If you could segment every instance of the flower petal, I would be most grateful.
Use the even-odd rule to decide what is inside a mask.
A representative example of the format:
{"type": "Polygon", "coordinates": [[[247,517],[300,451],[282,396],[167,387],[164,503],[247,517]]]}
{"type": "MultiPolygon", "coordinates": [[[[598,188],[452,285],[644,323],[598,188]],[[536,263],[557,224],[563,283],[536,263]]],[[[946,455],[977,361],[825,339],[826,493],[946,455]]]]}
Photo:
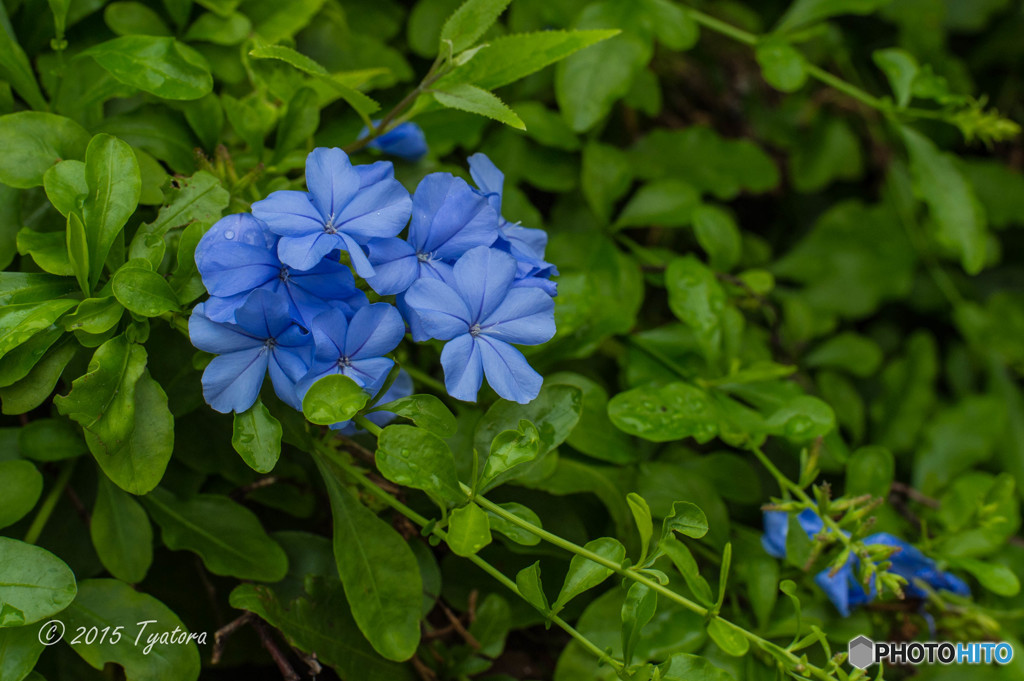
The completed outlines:
{"type": "Polygon", "coordinates": [[[370,393],[375,394],[380,388],[394,364],[393,360],[383,357],[372,357],[353,361],[350,366],[343,369],[342,373],[351,378],[370,393]]]}
{"type": "Polygon", "coordinates": [[[277,236],[270,232],[265,224],[248,213],[239,213],[226,216],[217,221],[203,236],[198,243],[194,253],[194,260],[200,268],[207,251],[216,244],[244,244],[261,247],[270,248],[276,246],[277,236]]]}
{"type": "Polygon", "coordinates": [[[380,295],[394,295],[406,290],[418,277],[420,268],[415,249],[407,242],[398,238],[385,238],[383,239],[373,239],[368,243],[369,259],[374,269],[375,274],[367,279],[367,283],[380,295]]]}
{"type": "Polygon", "coordinates": [[[272,233],[282,236],[297,237],[324,231],[325,219],[313,204],[308,193],[294,190],[280,190],[271,193],[267,198],[252,204],[251,209],[254,216],[264,222],[272,233]]]}
{"type": "Polygon", "coordinates": [[[375,303],[358,310],[351,319],[344,349],[347,358],[365,358],[380,357],[395,349],[404,336],[405,328],[401,315],[395,307],[387,303],[375,303]]]}
{"type": "Polygon", "coordinates": [[[479,189],[487,196],[488,200],[496,212],[500,215],[504,180],[504,175],[487,156],[481,153],[477,153],[472,155],[467,159],[471,177],[479,189]]]}
{"type": "Polygon", "coordinates": [[[283,263],[297,270],[304,271],[312,269],[320,263],[327,254],[344,246],[344,242],[341,235],[325,233],[322,229],[320,231],[312,232],[302,236],[292,237],[282,237],[278,243],[278,255],[283,263]]]}
{"type": "Polygon", "coordinates": [[[314,356],[316,364],[335,364],[343,356],[349,327],[348,320],[342,309],[332,308],[316,316],[312,322],[312,331],[315,348],[314,356]]]}
{"type": "Polygon", "coordinates": [[[334,218],[334,225],[338,224],[338,217],[360,189],[360,181],[358,173],[354,170],[347,154],[339,148],[321,148],[314,149],[307,157],[306,166],[306,182],[311,202],[325,219],[334,218]]]}
{"type": "Polygon", "coordinates": [[[416,281],[404,294],[404,304],[414,310],[423,329],[430,337],[442,340],[449,340],[459,335],[467,333],[472,322],[468,308],[462,298],[453,288],[438,280],[422,278],[416,281]]]}
{"type": "Polygon", "coordinates": [[[786,557],[786,541],[788,533],[788,513],[781,511],[765,511],[763,517],[764,533],[761,538],[762,546],[769,555],[781,559],[786,557]]]}
{"type": "Polygon", "coordinates": [[[408,192],[403,185],[393,177],[393,165],[389,162],[377,162],[364,171],[362,177],[363,183],[354,197],[344,208],[335,222],[337,229],[351,235],[357,242],[364,244],[370,239],[396,236],[405,226],[409,219],[412,203],[408,192]]]}
{"type": "MultiPolygon", "coordinates": [[[[422,128],[414,122],[405,122],[370,142],[367,146],[406,160],[415,162],[424,157],[428,151],[428,146],[422,128]]],[[[368,134],[369,130],[364,128],[360,135],[360,140],[368,134]]]]}
{"type": "Polygon", "coordinates": [[[267,370],[269,355],[262,345],[259,347],[220,355],[212,360],[203,372],[202,381],[204,399],[216,411],[224,413],[245,411],[255,403],[267,370]]]}
{"type": "Polygon", "coordinates": [[[475,191],[463,180],[448,173],[432,173],[423,178],[416,190],[413,200],[413,209],[408,241],[419,251],[432,254],[438,258],[454,260],[471,248],[478,246],[490,246],[498,236],[498,215],[482,195],[475,191]]]}
{"type": "Polygon", "coordinates": [[[218,354],[235,352],[262,346],[264,339],[255,337],[238,326],[234,324],[212,321],[206,314],[206,304],[201,303],[194,308],[189,320],[189,335],[194,346],[203,351],[218,354]]]}
{"type": "Polygon", "coordinates": [[[279,276],[282,266],[274,250],[269,250],[263,246],[256,246],[240,243],[221,242],[213,245],[206,251],[199,270],[204,285],[212,296],[230,296],[257,288],[279,276]]]}
{"type": "Polygon", "coordinates": [[[506,296],[516,274],[516,260],[510,255],[498,250],[485,247],[476,247],[466,252],[454,265],[453,272],[456,287],[469,309],[471,322],[478,322],[488,318],[506,296]]]}
{"type": "Polygon", "coordinates": [[[480,350],[484,370],[489,384],[501,398],[524,404],[528,403],[537,397],[543,383],[543,377],[531,367],[522,353],[509,344],[480,335],[477,344],[480,350]]]}
{"type": "Polygon", "coordinates": [[[498,306],[481,325],[483,335],[510,343],[526,345],[538,345],[551,339],[555,333],[554,310],[554,300],[539,288],[513,288],[498,306]]]}
{"type": "Polygon", "coordinates": [[[301,403],[296,390],[296,383],[308,372],[309,368],[302,353],[277,345],[272,352],[268,366],[271,379],[275,392],[281,400],[301,412],[301,403]]]}
{"type": "Polygon", "coordinates": [[[264,289],[257,289],[248,296],[243,304],[235,313],[236,322],[241,328],[255,337],[264,339],[275,338],[294,324],[289,313],[288,299],[284,296],[264,289]]]}
{"type": "Polygon", "coordinates": [[[445,376],[445,388],[451,396],[464,401],[475,402],[483,379],[483,370],[479,344],[468,334],[463,334],[453,339],[444,346],[441,356],[441,361],[445,376]]]}

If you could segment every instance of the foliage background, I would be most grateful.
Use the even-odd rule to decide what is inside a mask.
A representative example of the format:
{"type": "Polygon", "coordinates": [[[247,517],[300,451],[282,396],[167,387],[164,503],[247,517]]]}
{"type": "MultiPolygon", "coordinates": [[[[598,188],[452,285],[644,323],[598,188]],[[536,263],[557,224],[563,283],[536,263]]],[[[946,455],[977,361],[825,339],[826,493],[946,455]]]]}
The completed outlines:
{"type": "MultiPolygon", "coordinates": [[[[1023,5],[1009,0],[894,0],[700,3],[701,21],[672,0],[516,0],[480,41],[496,45],[505,34],[564,29],[616,29],[621,32],[513,84],[484,73],[514,115],[489,101],[476,109],[514,125],[440,106],[425,92],[412,110],[431,147],[425,161],[395,165],[407,187],[438,169],[465,175],[465,156],[483,150],[506,173],[505,217],[550,231],[548,258],[560,268],[556,339],[528,355],[549,386],[531,409],[453,404],[459,431],[448,440],[463,482],[470,478],[473,440],[486,453],[492,435],[526,418],[539,424],[545,450],[537,465],[487,496],[528,506],[548,531],[577,544],[614,536],[636,557],[640,542],[625,495],[637,492],[660,520],[677,500],[695,503],[707,517],[707,536],[684,539],[728,619],[781,647],[806,635],[808,660],[821,668],[858,633],[877,639],[931,637],[919,604],[886,599],[841,618],[813,584],[812,575],[840,554],[832,545],[811,570],[804,553],[781,565],[759,547],[761,506],[779,495],[777,481],[750,450],[767,438],[760,456],[801,485],[828,482],[833,497],[875,496],[873,529],[901,535],[971,582],[974,598],[965,602],[938,597],[926,606],[939,638],[1019,641],[1024,551],[1017,533],[1024,454],[1023,154],[1011,120],[1021,120],[1023,5]],[[727,541],[733,558],[727,580],[718,575],[727,541]]],[[[37,574],[54,606],[42,611],[72,622],[131,624],[140,613],[211,633],[250,609],[270,624],[263,632],[303,674],[302,653],[317,652],[327,678],[575,679],[616,677],[567,634],[448,547],[433,545],[364,487],[358,499],[403,535],[422,572],[424,634],[415,662],[390,662],[377,655],[352,619],[333,564],[331,510],[304,419],[264,397],[285,432],[280,456],[232,438],[234,423],[201,402],[197,353],[179,332],[189,307],[204,294],[190,252],[209,224],[275,189],[302,186],[301,165],[312,146],[351,146],[364,124],[368,93],[388,110],[429,73],[443,25],[459,0],[196,0],[137,2],[5,0],[0,18],[0,112],[48,111],[75,122],[0,117],[0,348],[0,527],[0,575],[37,574]],[[131,258],[146,296],[100,285],[103,257],[87,273],[74,246],[70,214],[95,222],[73,171],[42,179],[59,158],[86,161],[82,182],[117,187],[138,166],[138,203],[121,204],[109,272],[131,258]],[[129,434],[127,449],[105,461],[67,394],[99,346],[111,340],[136,375],[133,413],[109,427],[129,434]],[[22,538],[58,556],[75,574],[70,587],[60,570],[19,544],[22,538]],[[99,133],[100,141],[115,170],[104,179],[85,147],[99,133]],[[33,288],[17,272],[54,274],[33,288]],[[79,307],[82,275],[96,302],[79,307]]],[[[187,679],[203,679],[278,678],[281,673],[249,623],[230,637],[216,666],[209,645],[146,658],[126,646],[36,644],[36,626],[0,612],[0,679],[101,679],[187,679]]],[[[769,653],[707,629],[705,619],[664,598],[636,644],[635,664],[677,656],[711,678],[768,679],[782,673],[769,653]]],[[[619,657],[625,590],[616,576],[571,601],[561,615],[585,637],[619,657]]],[[[538,560],[552,601],[571,554],[547,543],[519,543],[497,533],[480,555],[510,577],[538,560]]],[[[407,347],[400,362],[438,377],[436,347],[407,347]]],[[[438,518],[426,495],[388,486],[418,512],[438,518]]],[[[971,678],[1024,678],[1019,661],[1008,668],[971,670],[971,678]]],[[[662,558],[673,589],[691,599],[690,585],[662,558]]],[[[356,488],[352,470],[328,475],[328,485],[356,488]]],[[[954,678],[962,669],[918,669],[921,678],[954,678]]],[[[335,454],[372,469],[349,441],[335,454]]],[[[0,584],[0,604],[24,603],[0,584]]],[[[528,62],[540,52],[527,49],[504,62],[528,62]]],[[[866,518],[842,518],[857,537],[866,518]]]]}

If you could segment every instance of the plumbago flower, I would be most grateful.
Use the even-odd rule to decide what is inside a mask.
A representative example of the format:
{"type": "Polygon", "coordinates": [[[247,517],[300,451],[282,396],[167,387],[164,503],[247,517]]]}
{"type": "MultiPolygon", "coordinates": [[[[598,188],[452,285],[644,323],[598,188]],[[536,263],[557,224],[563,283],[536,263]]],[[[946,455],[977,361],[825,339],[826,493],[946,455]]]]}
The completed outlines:
{"type": "MultiPolygon", "coordinates": [[[[409,161],[414,162],[424,158],[428,152],[428,147],[424,133],[420,126],[411,122],[405,122],[395,127],[391,130],[369,142],[366,147],[409,161]]],[[[364,139],[370,132],[369,128],[364,127],[357,139],[364,139]]],[[[378,120],[372,121],[375,126],[379,124],[378,120]]]]}
{"type": "Polygon", "coordinates": [[[370,239],[395,236],[402,230],[410,215],[411,201],[408,192],[394,177],[392,163],[383,161],[363,166],[353,166],[342,149],[317,148],[308,155],[306,166],[306,181],[309,191],[279,190],[252,205],[253,215],[266,223],[270,231],[280,236],[278,255],[283,263],[298,270],[309,270],[331,252],[340,249],[348,252],[356,272],[363,277],[373,276],[374,270],[362,248],[370,239]]]}
{"type": "Polygon", "coordinates": [[[424,328],[433,338],[448,341],[441,354],[441,362],[445,372],[445,386],[451,396],[474,402],[485,375],[499,397],[528,404],[539,392],[543,379],[511,344],[536,345],[551,339],[555,332],[553,299],[537,288],[513,288],[517,264],[515,258],[502,251],[486,247],[477,247],[467,252],[454,264],[450,284],[436,279],[420,278],[406,292],[406,303],[415,310],[424,328]]]}
{"type": "MultiPolygon", "coordinates": [[[[888,560],[892,563],[888,571],[906,578],[907,583],[903,588],[905,597],[924,599],[927,592],[914,582],[919,580],[933,589],[949,591],[961,596],[969,596],[969,587],[961,579],[938,569],[935,561],[927,557],[912,545],[888,533],[877,533],[866,537],[862,542],[867,545],[878,544],[899,548],[888,560]]],[[[833,576],[828,568],[816,575],[815,580],[843,616],[848,616],[853,608],[873,600],[877,594],[873,584],[867,591],[855,576],[860,560],[852,554],[846,564],[833,576]]],[[[764,533],[761,540],[765,551],[776,558],[785,558],[788,529],[788,513],[780,511],[766,511],[764,515],[764,533]]],[[[824,524],[820,517],[812,509],[804,509],[797,517],[799,524],[810,538],[822,532],[824,524]]]]}

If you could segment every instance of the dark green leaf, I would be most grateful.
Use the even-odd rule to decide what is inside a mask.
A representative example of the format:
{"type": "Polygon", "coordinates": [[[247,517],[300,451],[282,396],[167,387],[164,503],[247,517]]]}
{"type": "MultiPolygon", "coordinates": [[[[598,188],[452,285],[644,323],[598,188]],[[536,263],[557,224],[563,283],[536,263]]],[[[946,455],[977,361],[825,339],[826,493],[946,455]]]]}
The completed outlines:
{"type": "Polygon", "coordinates": [[[891,0],[795,0],[775,27],[776,31],[780,32],[791,31],[806,25],[815,23],[834,16],[846,14],[869,14],[886,4],[891,0]]]}
{"type": "Polygon", "coordinates": [[[897,48],[886,48],[888,49],[875,50],[872,54],[873,61],[885,75],[895,96],[898,107],[903,108],[907,106],[912,98],[913,84],[919,70],[918,62],[914,56],[905,50],[897,48]]]}
{"type": "MultiPolygon", "coordinates": [[[[41,93],[30,63],[15,35],[5,7],[0,6],[0,77],[9,82],[22,98],[34,109],[44,110],[48,107],[41,93]]],[[[7,145],[2,145],[0,148],[8,149],[7,145]]]]}
{"type": "Polygon", "coordinates": [[[63,561],[48,551],[30,544],[6,537],[0,536],[0,621],[0,627],[16,627],[33,623],[60,612],[75,599],[77,590],[74,574],[63,561]]]}
{"type": "Polygon", "coordinates": [[[29,461],[18,459],[0,461],[0,529],[13,524],[28,514],[34,507],[42,492],[43,484],[43,478],[34,464],[29,461]]]}
{"type": "Polygon", "coordinates": [[[39,461],[54,461],[77,457],[88,451],[80,432],[68,419],[60,418],[34,419],[18,430],[18,450],[25,457],[39,461]]]}
{"type": "Polygon", "coordinates": [[[51,349],[31,370],[25,377],[10,385],[0,389],[0,399],[3,414],[23,414],[37,407],[50,396],[62,373],[67,365],[75,355],[78,349],[75,343],[68,342],[51,349]]]}
{"type": "Polygon", "coordinates": [[[135,34],[155,36],[168,36],[172,35],[171,31],[155,11],[139,2],[129,1],[110,3],[104,10],[104,21],[113,32],[120,36],[135,34]]]}
{"type": "Polygon", "coordinates": [[[213,82],[206,60],[192,48],[169,37],[127,35],[92,46],[83,53],[90,56],[119,81],[162,98],[174,100],[193,100],[204,96],[212,90],[213,82]]]}
{"type": "Polygon", "coordinates": [[[895,473],[895,464],[893,455],[888,449],[878,446],[868,446],[858,449],[846,462],[846,494],[850,496],[857,496],[867,494],[878,497],[887,498],[895,473]]]}
{"type": "Polygon", "coordinates": [[[773,87],[783,92],[790,93],[799,90],[807,81],[806,61],[801,52],[787,42],[769,39],[757,45],[755,52],[756,58],[762,70],[763,77],[773,87]]]}
{"type": "Polygon", "coordinates": [[[104,475],[100,475],[96,500],[89,525],[93,546],[104,567],[115,577],[130,584],[142,582],[153,560],[153,532],[149,519],[141,505],[130,495],[109,481],[104,475]]]}
{"type": "Polygon", "coordinates": [[[685,181],[674,179],[665,179],[646,184],[631,198],[615,222],[616,228],[657,226],[666,227],[678,227],[690,224],[693,213],[699,203],[699,193],[685,181]]]}
{"type": "Polygon", "coordinates": [[[473,443],[479,452],[490,451],[493,440],[502,431],[517,430],[521,420],[531,421],[539,431],[542,444],[541,455],[563,443],[578,422],[582,407],[582,392],[576,387],[565,385],[551,385],[545,384],[537,398],[527,405],[501,400],[492,405],[477,424],[473,443]]]}
{"type": "Polygon", "coordinates": [[[44,175],[49,168],[65,159],[83,159],[90,136],[79,124],[68,118],[44,112],[25,111],[0,117],[0,148],[5,149],[0,161],[0,182],[18,188],[26,188],[43,185],[44,175]]]}
{"type": "Polygon", "coordinates": [[[403,425],[392,425],[385,428],[379,436],[376,457],[377,466],[383,476],[398,484],[422,490],[443,505],[452,505],[462,502],[466,496],[460,487],[456,472],[454,457],[446,442],[433,433],[422,428],[403,425]]]}
{"type": "Polygon", "coordinates": [[[692,328],[709,363],[717,363],[722,350],[724,317],[727,301],[726,293],[712,271],[692,256],[674,259],[670,262],[665,274],[665,281],[669,296],[669,305],[675,316],[692,328]]]}

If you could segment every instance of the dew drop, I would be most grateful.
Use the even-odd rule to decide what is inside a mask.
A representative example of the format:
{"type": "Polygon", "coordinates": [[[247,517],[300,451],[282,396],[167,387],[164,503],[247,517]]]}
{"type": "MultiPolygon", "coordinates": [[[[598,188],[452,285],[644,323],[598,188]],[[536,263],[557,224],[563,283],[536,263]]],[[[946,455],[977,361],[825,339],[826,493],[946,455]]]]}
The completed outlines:
{"type": "Polygon", "coordinates": [[[229,230],[225,232],[224,237],[229,240],[230,240],[234,239],[235,235],[235,233],[234,232],[229,230]]]}

